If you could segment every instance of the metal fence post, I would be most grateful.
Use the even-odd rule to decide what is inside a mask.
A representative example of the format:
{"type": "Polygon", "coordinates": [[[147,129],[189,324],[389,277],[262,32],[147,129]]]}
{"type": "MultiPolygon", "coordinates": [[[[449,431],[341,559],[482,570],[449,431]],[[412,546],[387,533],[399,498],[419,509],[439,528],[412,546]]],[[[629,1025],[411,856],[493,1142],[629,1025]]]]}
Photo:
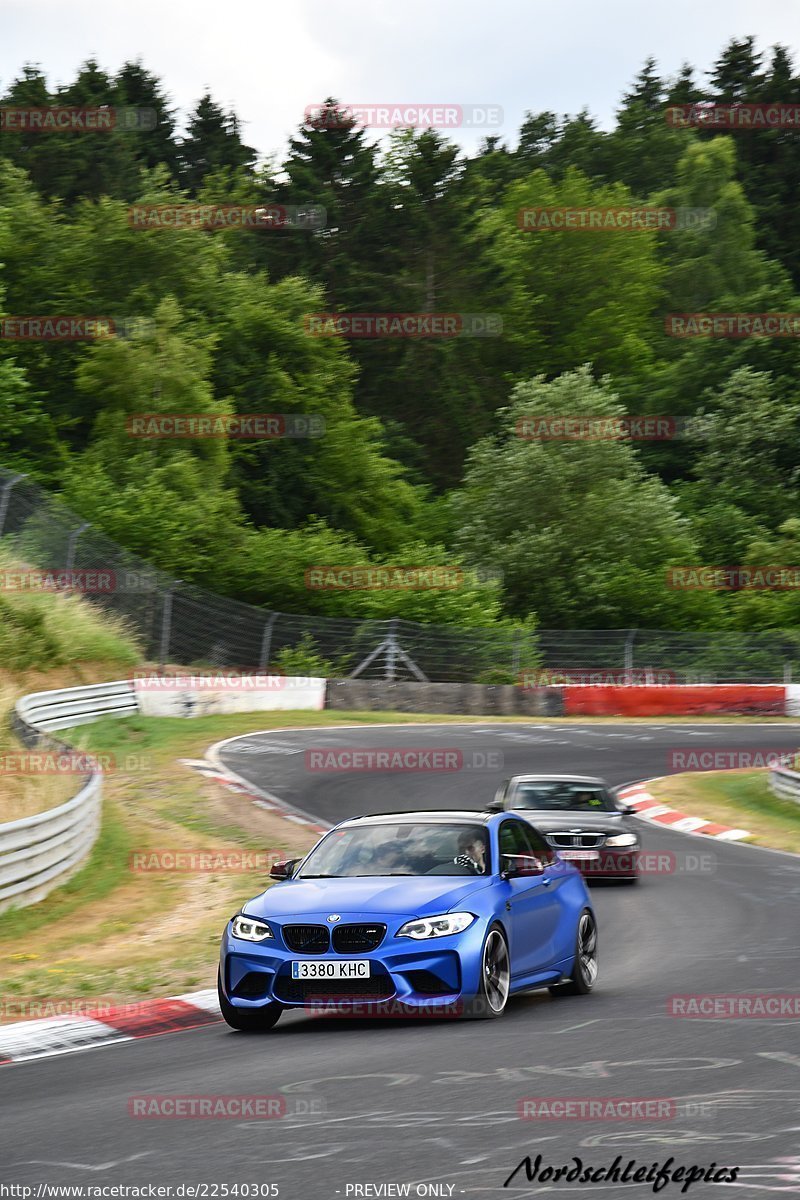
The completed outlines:
{"type": "Polygon", "coordinates": [[[259,661],[259,670],[264,671],[267,667],[269,661],[273,629],[278,616],[278,612],[271,612],[265,624],[262,639],[259,661]]]}
{"type": "Polygon", "coordinates": [[[172,621],[172,611],[174,590],[182,581],[177,579],[167,590],[164,595],[164,602],[162,614],[162,623],[159,656],[159,664],[164,667],[168,655],[172,621]]]}
{"type": "Polygon", "coordinates": [[[71,532],[68,541],[67,555],[65,566],[65,573],[73,571],[77,543],[78,539],[84,531],[90,527],[90,522],[84,522],[76,529],[71,532]]]}
{"type": "Polygon", "coordinates": [[[633,670],[633,648],[635,639],[638,631],[633,629],[628,631],[628,633],[625,644],[624,655],[624,670],[630,674],[633,670]]]}
{"type": "Polygon", "coordinates": [[[13,487],[20,481],[27,476],[24,474],[17,474],[4,483],[0,497],[0,536],[2,536],[10,500],[10,494],[13,487]]]}
{"type": "Polygon", "coordinates": [[[386,648],[387,652],[385,672],[385,679],[392,682],[395,680],[397,655],[397,619],[391,619],[386,648]]]}
{"type": "Polygon", "coordinates": [[[515,677],[519,675],[521,656],[521,651],[523,636],[523,630],[518,627],[514,630],[513,636],[512,651],[512,671],[515,677]]]}

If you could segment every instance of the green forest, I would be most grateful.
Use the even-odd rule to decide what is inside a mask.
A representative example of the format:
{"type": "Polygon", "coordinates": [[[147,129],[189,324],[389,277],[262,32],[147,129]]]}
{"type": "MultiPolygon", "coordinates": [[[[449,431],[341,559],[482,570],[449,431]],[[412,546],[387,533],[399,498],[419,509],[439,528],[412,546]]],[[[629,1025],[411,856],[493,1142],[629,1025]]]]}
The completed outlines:
{"type": "Polygon", "coordinates": [[[69,85],[53,88],[33,65],[2,87],[2,106],[103,106],[154,109],[155,129],[76,134],[0,130],[0,314],[102,314],[131,322],[126,336],[91,341],[0,341],[0,466],[26,473],[114,540],[184,580],[279,612],[374,617],[469,625],[521,622],[552,629],[772,630],[797,626],[800,604],[794,591],[718,591],[667,587],[668,569],[684,565],[800,564],[800,348],[793,338],[669,337],[664,322],[671,313],[799,312],[800,244],[793,223],[800,172],[800,128],[728,132],[670,124],[667,108],[701,101],[800,103],[800,76],[784,47],[764,49],[749,38],[729,42],[711,67],[686,65],[671,79],[650,58],[622,93],[613,129],[602,129],[590,113],[529,112],[519,130],[488,138],[469,156],[438,130],[399,129],[379,140],[350,120],[306,123],[302,111],[286,154],[262,158],[249,146],[240,120],[205,94],[180,133],[165,81],[134,61],[113,75],[89,60],[69,85]],[[133,438],[128,418],[138,414],[314,414],[325,419],[324,437],[256,440],[133,438]],[[310,336],[307,316],[321,312],[494,314],[503,324],[499,337],[346,338],[310,336]],[[128,207],[193,203],[324,208],[324,227],[134,229],[128,207]],[[693,228],[530,231],[518,227],[522,208],[645,206],[712,210],[714,220],[693,228]],[[460,587],[424,591],[308,589],[305,573],[319,564],[446,566],[464,571],[460,587]],[[616,417],[669,416],[684,430],[671,440],[537,440],[518,437],[519,422],[539,416],[616,417]]]}

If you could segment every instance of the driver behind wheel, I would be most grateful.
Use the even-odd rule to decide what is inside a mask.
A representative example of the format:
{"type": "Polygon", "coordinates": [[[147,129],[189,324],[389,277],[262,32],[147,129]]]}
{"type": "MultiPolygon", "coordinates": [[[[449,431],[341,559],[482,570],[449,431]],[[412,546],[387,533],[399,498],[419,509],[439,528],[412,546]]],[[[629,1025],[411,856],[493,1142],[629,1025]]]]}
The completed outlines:
{"type": "Polygon", "coordinates": [[[458,852],[453,861],[457,865],[467,868],[475,874],[483,874],[485,870],[485,849],[483,841],[480,836],[469,830],[465,830],[459,835],[457,844],[458,852]]]}

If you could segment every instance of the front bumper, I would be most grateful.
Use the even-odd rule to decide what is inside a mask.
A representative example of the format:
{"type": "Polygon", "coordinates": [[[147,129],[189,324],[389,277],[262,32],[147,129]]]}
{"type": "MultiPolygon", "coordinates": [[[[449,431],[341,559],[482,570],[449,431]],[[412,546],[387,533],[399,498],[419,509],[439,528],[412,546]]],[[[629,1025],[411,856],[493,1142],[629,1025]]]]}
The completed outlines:
{"type": "MultiPolygon", "coordinates": [[[[479,917],[463,933],[419,942],[394,934],[413,914],[403,918],[389,917],[375,918],[388,926],[385,936],[377,948],[368,952],[340,954],[331,949],[319,955],[292,951],[284,941],[280,924],[268,919],[276,937],[263,943],[252,943],[232,936],[229,923],[223,934],[220,957],[220,978],[226,998],[233,1006],[246,1011],[278,1001],[282,1006],[327,1011],[402,1009],[446,1012],[467,996],[476,996],[480,981],[480,964],[486,925],[479,917]],[[371,966],[369,978],[293,980],[291,962],[335,963],[346,959],[367,960],[371,966]]],[[[310,917],[303,919],[310,924],[325,923],[310,917]]]]}
{"type": "MultiPolygon", "coordinates": [[[[626,847],[608,847],[603,845],[595,849],[577,849],[573,851],[566,851],[567,860],[582,873],[585,879],[611,879],[636,878],[639,873],[639,863],[642,853],[641,845],[626,847]]],[[[563,858],[566,852],[559,847],[553,847],[563,858]]]]}

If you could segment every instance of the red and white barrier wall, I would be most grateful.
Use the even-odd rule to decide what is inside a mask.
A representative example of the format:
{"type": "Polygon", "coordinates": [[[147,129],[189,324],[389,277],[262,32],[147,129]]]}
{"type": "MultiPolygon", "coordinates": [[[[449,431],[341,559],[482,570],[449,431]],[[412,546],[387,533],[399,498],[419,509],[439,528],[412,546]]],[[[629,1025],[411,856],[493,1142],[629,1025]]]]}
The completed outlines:
{"type": "Polygon", "coordinates": [[[632,686],[576,684],[562,686],[563,716],[634,716],[647,717],[721,714],[768,715],[800,715],[800,685],[748,684],[680,685],[636,685],[632,686]]]}

